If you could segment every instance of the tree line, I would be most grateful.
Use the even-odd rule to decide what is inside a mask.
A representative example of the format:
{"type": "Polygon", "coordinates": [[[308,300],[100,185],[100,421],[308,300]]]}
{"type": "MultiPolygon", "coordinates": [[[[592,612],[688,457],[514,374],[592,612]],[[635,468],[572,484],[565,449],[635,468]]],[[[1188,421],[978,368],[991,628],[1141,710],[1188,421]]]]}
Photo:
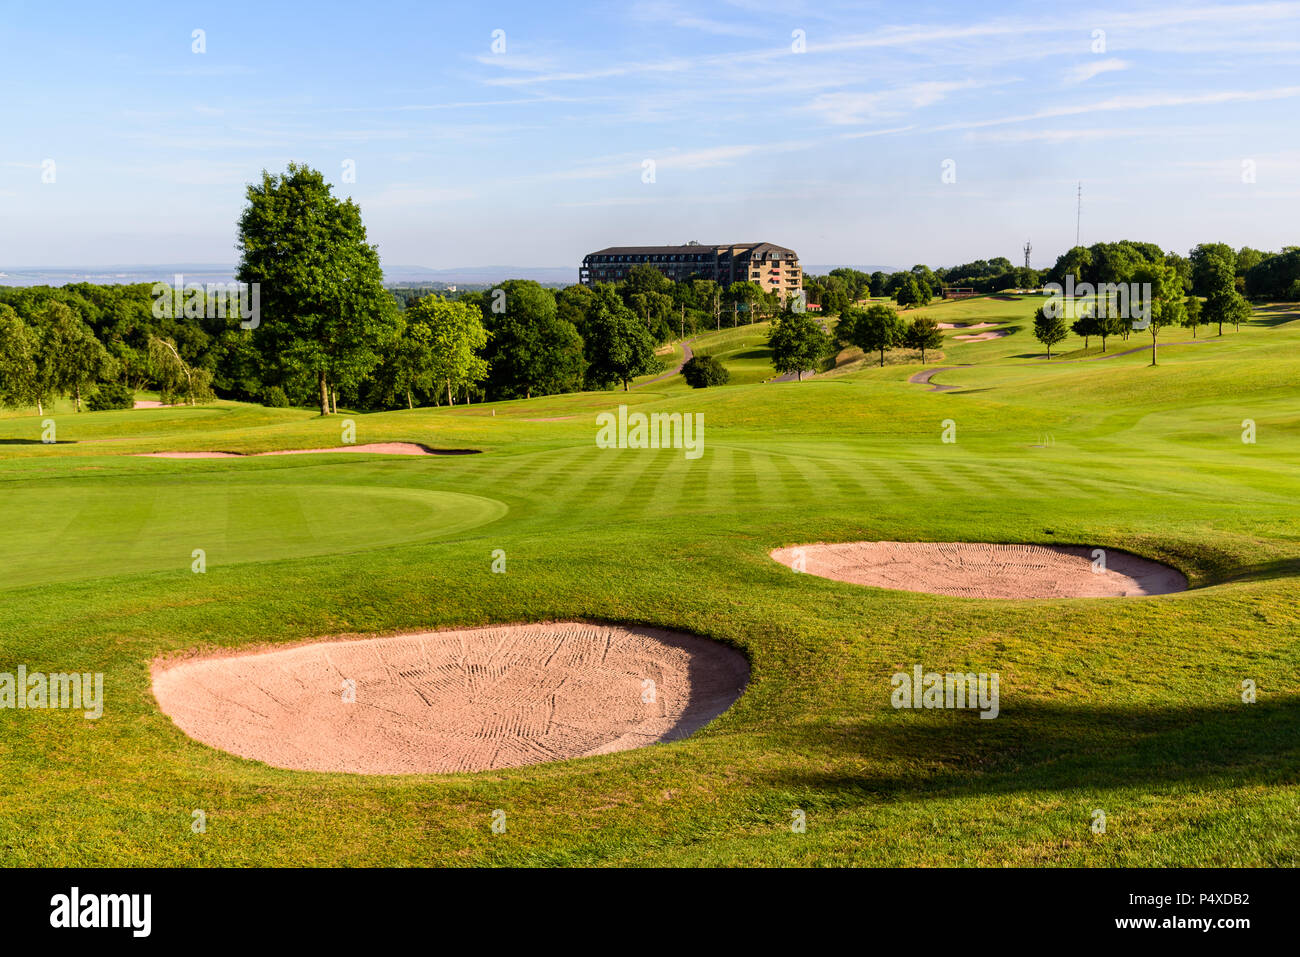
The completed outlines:
{"type": "Polygon", "coordinates": [[[1151,335],[1152,365],[1157,364],[1158,335],[1165,329],[1178,326],[1191,329],[1194,338],[1200,326],[1216,326],[1220,337],[1226,324],[1237,329],[1253,310],[1246,296],[1251,289],[1273,291],[1274,286],[1262,286],[1260,276],[1268,273],[1271,282],[1283,283],[1275,274],[1286,270],[1288,262],[1296,277],[1286,282],[1288,294],[1300,295],[1300,251],[1289,247],[1276,255],[1245,248],[1237,252],[1225,244],[1199,244],[1186,256],[1164,251],[1156,244],[1125,241],[1076,247],[1063,254],[1049,273],[1049,281],[1071,289],[1087,283],[1088,293],[1073,305],[1072,316],[1044,305],[1034,315],[1034,336],[1047,347],[1047,359],[1051,359],[1051,347],[1064,341],[1070,331],[1083,338],[1087,349],[1091,338],[1099,338],[1103,354],[1110,336],[1119,336],[1126,340],[1135,328],[1145,329],[1151,335]]]}
{"type": "MultiPolygon", "coordinates": [[[[1108,243],[1068,250],[1049,271],[1026,270],[1001,257],[934,270],[922,265],[889,274],[844,268],[805,278],[806,300],[837,321],[830,332],[795,303],[748,281],[724,285],[698,276],[676,282],[649,266],[635,266],[621,283],[548,289],[532,281],[510,280],[487,289],[420,296],[385,288],[376,248],[369,243],[358,205],[335,196],[318,170],[291,163],[283,174],[266,173],[250,187],[238,225],[238,281],[260,289],[260,313],[254,323],[243,322],[229,291],[199,291],[180,309],[159,311],[157,289],[151,284],[0,288],[0,404],[42,410],[57,396],[70,396],[78,408],[127,408],[136,390],[157,388],[165,402],[203,402],[215,396],[276,406],[316,406],[324,416],[343,406],[360,411],[515,398],[619,386],[663,368],[657,354],[666,342],[708,330],[773,319],[772,344],[778,371],[800,374],[815,369],[833,347],[851,344],[881,356],[895,346],[936,349],[942,340],[929,320],[908,323],[890,306],[865,300],[889,297],[902,306],[924,305],[947,284],[983,289],[1024,288],[1072,275],[1076,282],[1126,282],[1159,269],[1163,303],[1179,298],[1181,312],[1169,306],[1157,323],[1235,324],[1248,313],[1245,295],[1300,299],[1300,247],[1270,253],[1206,243],[1182,257],[1146,243],[1108,243]]],[[[1085,314],[1074,331],[1104,339],[1116,331],[1085,314]]],[[[702,360],[690,370],[703,381],[718,381],[726,372],[702,360]]]]}

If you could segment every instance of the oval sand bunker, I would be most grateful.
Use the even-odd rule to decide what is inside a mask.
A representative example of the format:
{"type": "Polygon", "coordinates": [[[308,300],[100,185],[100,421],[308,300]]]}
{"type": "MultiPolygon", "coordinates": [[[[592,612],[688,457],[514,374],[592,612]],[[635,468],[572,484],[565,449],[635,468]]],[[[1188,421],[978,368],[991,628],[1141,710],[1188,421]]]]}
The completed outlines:
{"type": "Polygon", "coordinates": [[[212,747],[287,769],[382,774],[479,771],[609,753],[686,737],[725,711],[740,695],[749,677],[748,661],[738,651],[705,638],[651,628],[565,622],[432,632],[363,640],[321,642],[250,654],[204,658],[154,666],[153,691],[162,709],[188,735],[212,747]]]}
{"type": "Polygon", "coordinates": [[[286,455],[332,453],[359,453],[405,455],[421,455],[460,454],[468,450],[434,450],[419,443],[401,442],[387,442],[324,448],[284,450],[250,453],[215,451],[170,451],[134,454],[140,457],[174,458],[187,459],[237,458],[286,455]]]}
{"type": "Polygon", "coordinates": [[[806,573],[860,585],[963,597],[1010,599],[1130,596],[1164,594],[1187,589],[1186,577],[1173,568],[1120,551],[1104,549],[1104,571],[1095,564],[1092,547],[968,543],[857,542],[807,545],[774,550],[770,557],[791,568],[801,551],[806,573]]]}

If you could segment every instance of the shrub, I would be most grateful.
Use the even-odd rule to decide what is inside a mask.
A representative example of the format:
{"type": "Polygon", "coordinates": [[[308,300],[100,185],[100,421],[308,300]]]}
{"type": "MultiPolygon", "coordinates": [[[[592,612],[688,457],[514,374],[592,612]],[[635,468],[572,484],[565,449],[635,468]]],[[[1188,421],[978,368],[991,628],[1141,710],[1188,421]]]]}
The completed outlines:
{"type": "Polygon", "coordinates": [[[130,409],[134,407],[134,392],[126,383],[116,382],[101,383],[98,388],[86,400],[86,406],[91,411],[101,411],[125,409],[130,409]]]}
{"type": "Polygon", "coordinates": [[[681,374],[692,388],[702,388],[726,384],[730,378],[729,372],[716,357],[709,355],[695,355],[685,363],[681,370],[681,374]]]}
{"type": "Polygon", "coordinates": [[[287,408],[290,404],[287,396],[282,387],[276,385],[268,388],[265,392],[262,402],[264,406],[276,408],[287,408]]]}

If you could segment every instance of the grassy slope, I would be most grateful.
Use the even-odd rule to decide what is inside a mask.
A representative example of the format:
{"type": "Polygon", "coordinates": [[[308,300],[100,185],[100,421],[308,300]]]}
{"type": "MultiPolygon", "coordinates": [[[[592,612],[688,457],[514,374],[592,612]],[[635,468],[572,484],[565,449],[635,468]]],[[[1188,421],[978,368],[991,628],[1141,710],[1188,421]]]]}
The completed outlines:
{"type": "Polygon", "coordinates": [[[1299,325],[1281,311],[1211,344],[1165,349],[1155,370],[1141,354],[1095,362],[1038,362],[1026,319],[1034,304],[976,300],[929,307],[941,321],[1001,320],[1020,329],[1002,340],[949,344],[944,365],[976,363],[938,376],[962,390],[935,394],[905,380],[920,367],[898,365],[801,383],[760,384],[759,326],[721,333],[741,385],[692,393],[676,379],[635,391],[355,417],[359,442],[401,439],[486,450],[475,456],[176,461],[133,458],[122,453],[169,448],[270,449],[338,444],[339,421],[239,405],[57,416],[61,446],[26,445],[40,434],[37,416],[0,420],[1,669],[105,671],[108,702],[98,723],[60,712],[0,712],[0,863],[677,864],[1293,864],[1300,860],[1300,649],[1294,585],[1300,566],[1299,325]],[[648,622],[700,632],[742,647],[754,663],[752,686],[729,713],[687,742],[572,762],[467,776],[386,778],[282,772],[193,743],[158,712],[148,689],[148,661],[163,652],[341,634],[570,616],[648,622]],[[1125,548],[1179,565],[1197,588],[1153,599],[990,602],[867,589],[793,574],[766,558],[778,544],[859,538],[1073,542],[1125,548]],[[917,662],[933,669],[1000,672],[1003,716],[891,710],[888,675],[917,662]],[[595,449],[593,413],[620,403],[705,414],[706,455],[595,449]],[[205,576],[188,569],[208,525],[244,544],[236,560],[210,553],[205,576]],[[443,493],[467,493],[509,509],[466,518],[443,493]],[[1259,704],[1240,704],[1240,682],[1258,682],[1259,704]],[[791,809],[808,812],[808,833],[789,832],[791,809]],[[189,832],[193,808],[208,812],[208,834],[189,832]],[[507,575],[489,573],[494,548],[509,554],[507,575]],[[509,832],[492,836],[488,816],[507,810],[509,832]],[[1092,809],[1107,811],[1108,834],[1089,832],[1092,809]],[[957,444],[940,443],[941,421],[957,422],[957,444]],[[263,508],[261,489],[299,490],[263,508]],[[1239,441],[1244,418],[1256,420],[1257,444],[1239,441]]]}

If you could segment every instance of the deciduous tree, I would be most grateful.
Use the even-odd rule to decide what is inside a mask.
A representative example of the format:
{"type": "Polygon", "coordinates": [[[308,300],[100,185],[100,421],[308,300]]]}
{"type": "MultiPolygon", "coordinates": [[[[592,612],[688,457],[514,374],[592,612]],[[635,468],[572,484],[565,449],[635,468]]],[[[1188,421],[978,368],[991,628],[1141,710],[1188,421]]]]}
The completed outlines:
{"type": "Polygon", "coordinates": [[[921,353],[921,361],[925,363],[925,353],[927,349],[940,349],[943,344],[943,336],[936,321],[928,316],[916,317],[908,327],[904,336],[903,343],[907,348],[918,349],[921,353]]]}
{"type": "Polygon", "coordinates": [[[588,363],[587,378],[593,384],[605,386],[621,382],[626,392],[633,378],[661,370],[662,364],[655,355],[655,342],[643,323],[625,306],[610,287],[597,286],[597,307],[588,323],[588,335],[585,342],[585,352],[588,363]]]}
{"type": "Polygon", "coordinates": [[[874,304],[852,317],[850,332],[853,344],[866,352],[878,351],[880,356],[880,366],[883,367],[885,351],[900,344],[905,333],[905,327],[902,318],[893,307],[883,304],[874,304]]]}
{"type": "Polygon", "coordinates": [[[368,243],[359,207],[351,200],[335,198],[320,172],[291,162],[282,176],[263,172],[261,183],[248,187],[246,205],[239,222],[239,281],[260,284],[260,315],[255,337],[267,357],[281,370],[282,377],[307,376],[316,380],[322,417],[329,414],[331,385],[355,384],[372,370],[400,331],[397,303],[385,289],[376,247],[368,243]]]}
{"type": "Polygon", "coordinates": [[[1048,359],[1050,362],[1052,346],[1061,342],[1067,337],[1068,333],[1064,317],[1055,312],[1051,312],[1040,306],[1034,314],[1034,332],[1035,338],[1046,346],[1048,359]]]}
{"type": "Polygon", "coordinates": [[[831,340],[818,322],[805,313],[790,312],[774,320],[767,340],[772,353],[772,363],[777,372],[783,374],[794,372],[801,382],[803,371],[814,371],[831,348],[831,340]]]}

